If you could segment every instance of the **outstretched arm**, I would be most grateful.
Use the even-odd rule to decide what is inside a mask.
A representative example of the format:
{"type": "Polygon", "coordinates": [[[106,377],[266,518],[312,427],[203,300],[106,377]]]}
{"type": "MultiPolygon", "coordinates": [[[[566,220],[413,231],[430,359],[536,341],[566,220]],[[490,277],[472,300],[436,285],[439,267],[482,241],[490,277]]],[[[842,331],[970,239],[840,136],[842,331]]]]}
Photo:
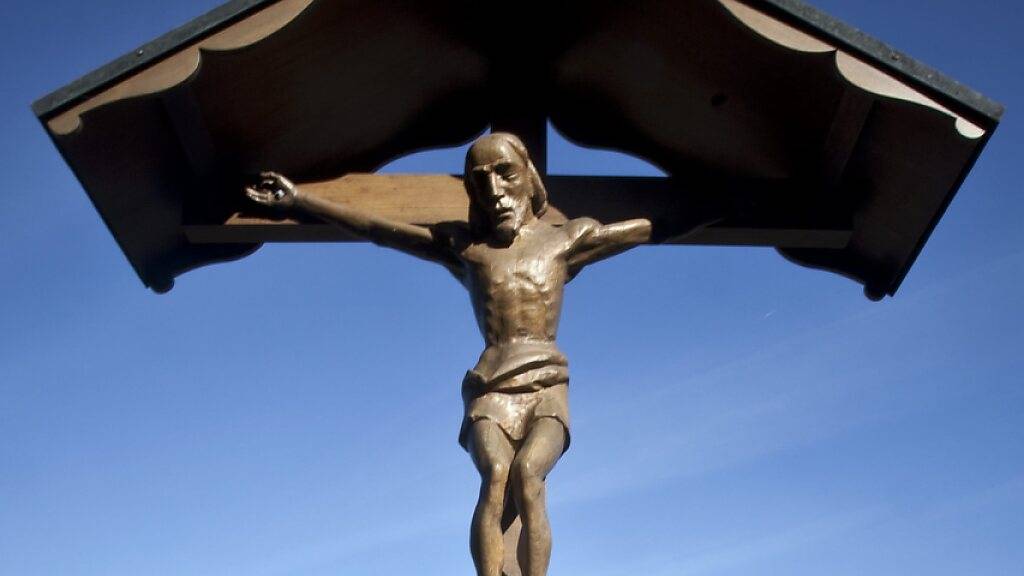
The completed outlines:
{"type": "Polygon", "coordinates": [[[567,224],[572,240],[568,261],[570,274],[574,276],[584,266],[618,254],[651,240],[652,225],[649,219],[636,219],[604,225],[590,218],[579,218],[571,221],[567,224]]]}
{"type": "Polygon", "coordinates": [[[339,227],[357,236],[377,244],[399,250],[421,258],[439,263],[454,271],[461,266],[453,251],[435,236],[435,232],[429,228],[382,218],[353,209],[346,206],[304,193],[287,178],[272,172],[266,172],[261,175],[260,184],[245,188],[248,197],[258,203],[281,210],[307,214],[339,227]]]}

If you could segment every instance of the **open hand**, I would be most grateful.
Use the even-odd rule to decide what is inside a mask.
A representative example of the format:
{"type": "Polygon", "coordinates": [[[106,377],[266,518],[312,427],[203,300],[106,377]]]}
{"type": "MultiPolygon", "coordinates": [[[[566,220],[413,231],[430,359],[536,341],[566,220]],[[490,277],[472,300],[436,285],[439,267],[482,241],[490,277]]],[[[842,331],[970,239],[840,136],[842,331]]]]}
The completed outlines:
{"type": "Polygon", "coordinates": [[[248,186],[244,189],[248,197],[258,203],[277,209],[289,209],[294,206],[297,195],[297,188],[289,179],[275,172],[262,172],[259,183],[254,186],[248,186]]]}

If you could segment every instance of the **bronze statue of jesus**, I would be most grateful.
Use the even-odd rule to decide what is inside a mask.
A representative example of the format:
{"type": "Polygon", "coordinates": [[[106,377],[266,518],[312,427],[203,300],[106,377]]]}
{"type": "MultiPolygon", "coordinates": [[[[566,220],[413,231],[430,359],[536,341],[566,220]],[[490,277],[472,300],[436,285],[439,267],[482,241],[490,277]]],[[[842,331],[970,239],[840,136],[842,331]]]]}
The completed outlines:
{"type": "Polygon", "coordinates": [[[522,142],[514,134],[494,133],[479,138],[467,152],[464,183],[471,202],[468,227],[420,226],[383,219],[305,194],[283,176],[265,172],[259,184],[246,190],[249,197],[261,204],[314,216],[377,244],[397,249],[445,266],[467,288],[486,347],[475,367],[468,371],[461,386],[466,410],[459,439],[481,474],[482,485],[471,528],[471,549],[478,576],[501,576],[503,553],[502,521],[519,514],[524,524],[519,547],[519,560],[524,576],[545,576],[550,558],[551,538],[545,503],[545,478],[569,445],[568,361],[555,343],[565,285],[585,266],[651,240],[652,222],[639,219],[604,225],[590,218],[573,219],[562,225],[552,225],[540,219],[548,207],[547,191],[522,142]]]}

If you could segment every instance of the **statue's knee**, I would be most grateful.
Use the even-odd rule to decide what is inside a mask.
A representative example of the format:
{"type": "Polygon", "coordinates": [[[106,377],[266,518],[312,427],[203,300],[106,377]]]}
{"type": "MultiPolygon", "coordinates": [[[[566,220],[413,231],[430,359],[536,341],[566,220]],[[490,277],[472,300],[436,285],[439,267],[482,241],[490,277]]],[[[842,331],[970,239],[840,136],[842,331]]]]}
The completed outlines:
{"type": "Polygon", "coordinates": [[[531,501],[540,495],[544,487],[544,479],[542,474],[537,470],[537,466],[528,460],[518,461],[512,471],[512,476],[513,486],[519,496],[527,501],[531,501]]]}
{"type": "Polygon", "coordinates": [[[488,484],[499,484],[504,486],[508,478],[509,472],[509,468],[508,464],[496,462],[497,463],[491,463],[483,469],[482,480],[488,484]]]}
{"type": "Polygon", "coordinates": [[[482,490],[481,497],[481,501],[493,506],[502,507],[509,477],[509,473],[508,466],[504,464],[493,464],[482,470],[481,479],[482,490]]]}

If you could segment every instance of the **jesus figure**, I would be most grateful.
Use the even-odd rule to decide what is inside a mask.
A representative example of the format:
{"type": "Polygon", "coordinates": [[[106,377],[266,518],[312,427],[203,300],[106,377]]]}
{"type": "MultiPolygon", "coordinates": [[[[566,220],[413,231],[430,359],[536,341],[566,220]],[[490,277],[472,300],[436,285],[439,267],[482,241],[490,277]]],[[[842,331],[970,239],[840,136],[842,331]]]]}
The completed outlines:
{"type": "Polygon", "coordinates": [[[481,477],[480,494],[471,525],[471,551],[478,576],[502,576],[503,530],[518,513],[524,523],[517,554],[524,576],[546,576],[551,550],[550,528],[546,510],[545,479],[569,445],[568,361],[555,343],[565,285],[585,266],[651,240],[652,222],[643,218],[604,225],[591,218],[576,218],[558,226],[540,219],[549,206],[545,187],[520,139],[508,133],[492,133],[477,140],[467,152],[464,184],[470,200],[468,226],[419,226],[377,217],[307,194],[278,173],[263,173],[260,183],[245,190],[252,200],[274,208],[314,216],[365,239],[445,266],[467,289],[486,346],[475,366],[467,372],[461,387],[466,408],[458,441],[469,453],[481,477]]]}

